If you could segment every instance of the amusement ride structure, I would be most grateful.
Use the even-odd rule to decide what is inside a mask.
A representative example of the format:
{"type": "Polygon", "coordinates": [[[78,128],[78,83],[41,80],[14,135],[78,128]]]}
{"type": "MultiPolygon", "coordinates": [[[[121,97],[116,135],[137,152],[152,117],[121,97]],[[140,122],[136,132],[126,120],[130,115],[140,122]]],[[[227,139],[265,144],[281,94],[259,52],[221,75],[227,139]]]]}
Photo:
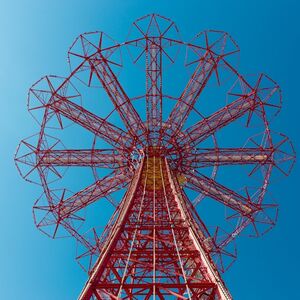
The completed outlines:
{"type": "Polygon", "coordinates": [[[175,23],[169,19],[152,13],[135,21],[125,42],[119,44],[102,32],[93,32],[80,35],[71,46],[68,53],[71,72],[68,77],[44,76],[29,89],[28,109],[41,125],[39,133],[21,142],[17,150],[15,161],[21,174],[26,180],[39,182],[43,189],[43,194],[36,202],[33,209],[36,226],[51,237],[70,235],[79,242],[78,258],[87,269],[89,278],[78,299],[227,299],[233,299],[220,275],[228,268],[236,257],[234,242],[239,235],[259,236],[273,228],[277,218],[277,207],[268,191],[271,173],[274,168],[288,175],[296,156],[288,137],[270,132],[269,121],[281,108],[281,92],[277,83],[264,74],[246,77],[240,74],[235,63],[239,50],[232,38],[225,32],[209,30],[200,33],[190,42],[183,42],[175,23]],[[124,52],[128,57],[127,61],[123,59],[124,52]]]}

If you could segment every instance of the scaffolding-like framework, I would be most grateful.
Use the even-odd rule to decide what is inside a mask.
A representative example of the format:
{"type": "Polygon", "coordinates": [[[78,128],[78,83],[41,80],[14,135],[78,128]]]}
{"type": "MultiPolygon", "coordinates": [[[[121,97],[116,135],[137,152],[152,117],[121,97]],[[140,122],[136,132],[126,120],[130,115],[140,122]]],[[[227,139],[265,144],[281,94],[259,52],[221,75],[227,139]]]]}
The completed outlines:
{"type": "MultiPolygon", "coordinates": [[[[237,71],[234,60],[240,49],[226,32],[209,30],[200,33],[189,43],[181,41],[175,22],[154,13],[136,20],[125,43],[117,43],[101,31],[81,34],[72,45],[69,51],[70,75],[66,78],[54,76],[44,76],[29,89],[28,108],[33,115],[38,112],[41,129],[39,134],[22,141],[18,147],[15,160],[19,171],[26,180],[34,181],[34,171],[38,173],[39,181],[43,188],[43,194],[34,205],[34,219],[38,228],[52,237],[56,237],[61,228],[85,247],[85,251],[77,255],[79,259],[88,259],[89,278],[79,298],[83,300],[98,299],[232,299],[220,275],[235,259],[237,253],[229,248],[242,231],[255,237],[261,235],[274,227],[277,217],[277,205],[267,199],[267,189],[274,167],[288,176],[296,157],[291,142],[282,134],[271,134],[269,123],[270,116],[278,113],[281,106],[281,92],[277,83],[264,74],[247,78],[237,71]],[[126,47],[135,65],[142,64],[146,71],[146,91],[141,95],[131,97],[126,92],[117,75],[122,63],[120,51],[126,47]],[[101,197],[106,199],[116,208],[101,235],[93,227],[90,231],[92,238],[83,233],[84,226],[78,226],[84,219],[79,213],[86,207],[95,205],[101,197]],[[219,131],[242,119],[246,121],[246,127],[251,128],[253,122],[263,128],[262,133],[251,137],[246,144],[238,147],[220,147],[216,137],[219,131]],[[175,97],[165,92],[163,81],[168,80],[164,67],[168,64],[174,64],[183,48],[187,48],[186,65],[192,72],[181,94],[175,97]],[[218,223],[212,232],[198,214],[198,205],[206,196],[226,207],[226,221],[235,223],[230,230],[223,231],[218,223]],[[73,193],[65,188],[61,190],[53,187],[53,183],[62,180],[66,167],[92,169],[94,182],[73,193]],[[249,168],[248,177],[255,178],[256,187],[232,188],[219,182],[216,175],[219,167],[242,167],[249,168]],[[92,147],[65,148],[58,138],[51,136],[69,130],[68,120],[86,130],[94,137],[92,147]],[[211,92],[205,92],[213,80],[216,84],[215,88],[226,87],[226,104],[205,116],[197,111],[198,98],[209,97],[211,92]],[[104,104],[100,105],[101,112],[94,113],[95,101],[89,107],[82,98],[100,97],[99,86],[105,91],[105,97],[111,101],[112,109],[108,112],[104,104]],[[88,96],[82,95],[77,86],[84,86],[88,96]],[[125,195],[118,193],[127,187],[125,195]]],[[[229,172],[226,178],[234,183],[239,181],[240,173],[235,177],[229,172]]],[[[233,141],[238,140],[239,129],[229,136],[233,141]]],[[[80,142],[86,139],[79,133],[74,139],[80,142]]],[[[132,74],[130,80],[138,85],[138,78],[132,74]]],[[[177,91],[176,81],[170,88],[177,91]]],[[[84,174],[76,179],[84,182],[84,174]]]]}

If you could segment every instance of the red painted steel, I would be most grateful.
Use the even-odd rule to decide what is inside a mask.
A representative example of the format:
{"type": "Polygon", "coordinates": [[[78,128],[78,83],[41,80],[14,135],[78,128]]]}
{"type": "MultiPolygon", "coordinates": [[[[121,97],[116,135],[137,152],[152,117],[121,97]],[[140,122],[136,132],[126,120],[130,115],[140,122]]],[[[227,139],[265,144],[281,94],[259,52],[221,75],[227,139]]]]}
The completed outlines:
{"type": "Polygon", "coordinates": [[[154,298],[163,299],[171,295],[181,299],[232,299],[220,277],[218,272],[208,254],[211,249],[205,243],[205,234],[199,234],[200,229],[193,220],[188,208],[181,194],[179,186],[172,175],[167,162],[162,156],[150,155],[144,159],[134,177],[137,178],[132,183],[122,203],[122,207],[111,231],[109,238],[103,246],[102,253],[90,274],[90,278],[79,298],[85,300],[94,298],[101,299],[108,297],[112,299],[147,299],[154,298]]]}
{"type": "MultiPolygon", "coordinates": [[[[28,108],[41,125],[40,133],[20,142],[15,159],[20,174],[28,181],[37,181],[43,188],[43,194],[34,205],[34,219],[38,228],[52,237],[58,236],[61,229],[73,237],[86,249],[78,253],[78,259],[88,259],[89,279],[79,299],[220,299],[232,299],[218,271],[225,271],[236,257],[233,241],[243,232],[253,236],[260,236],[274,227],[277,217],[277,205],[268,200],[267,190],[274,167],[286,175],[290,173],[295,157],[293,146],[285,135],[271,133],[269,123],[271,112],[277,113],[281,105],[281,92],[278,84],[263,73],[253,78],[241,76],[233,61],[240,49],[227,33],[219,31],[204,31],[188,44],[180,39],[178,29],[172,20],[155,14],[151,14],[136,20],[126,42],[117,43],[101,31],[81,34],[69,49],[70,76],[65,77],[47,76],[36,82],[29,91],[28,108]],[[118,74],[123,62],[119,52],[126,47],[134,64],[142,64],[146,77],[145,92],[133,98],[126,93],[131,81],[136,88],[137,76],[123,83],[118,74]],[[164,83],[168,78],[165,66],[175,63],[184,47],[187,51],[186,66],[193,71],[178,96],[169,95],[164,83]],[[221,146],[217,138],[221,131],[244,118],[252,136],[257,121],[262,128],[262,134],[255,135],[236,147],[221,146]],[[85,220],[81,213],[87,207],[94,207],[108,200],[115,211],[101,234],[85,220]],[[224,206],[226,210],[226,228],[216,222],[215,213],[211,213],[214,230],[198,216],[198,206],[205,197],[213,200],[216,207],[224,206]],[[202,115],[197,109],[211,92],[206,92],[214,83],[217,88],[225,86],[226,105],[214,107],[213,111],[202,115]],[[225,171],[229,168],[247,168],[249,176],[260,186],[238,187],[239,178],[220,181],[218,168],[225,171]],[[92,182],[86,182],[84,174],[70,180],[63,181],[66,168],[73,170],[92,170],[92,182]],[[64,130],[68,133],[62,138],[78,142],[79,146],[64,146],[59,138],[64,130]],[[73,192],[64,184],[80,181],[81,190],[73,192]],[[92,147],[81,146],[86,139],[83,131],[92,136],[92,147]],[[80,134],[72,136],[72,124],[81,128],[80,134]],[[56,182],[63,182],[63,188],[55,186],[56,182]],[[127,188],[125,195],[120,193],[127,188]]],[[[216,93],[211,104],[216,104],[220,95],[216,93]]],[[[239,135],[235,132],[229,136],[233,142],[239,135]]]]}

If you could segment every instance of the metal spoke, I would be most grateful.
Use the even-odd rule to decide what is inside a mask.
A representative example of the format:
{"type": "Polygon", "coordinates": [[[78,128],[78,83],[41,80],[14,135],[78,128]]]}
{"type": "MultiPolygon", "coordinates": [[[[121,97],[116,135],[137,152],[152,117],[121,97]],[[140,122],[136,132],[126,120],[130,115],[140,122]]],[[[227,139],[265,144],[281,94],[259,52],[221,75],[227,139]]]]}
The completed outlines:
{"type": "Polygon", "coordinates": [[[89,61],[92,69],[106,91],[109,97],[114,105],[125,125],[128,131],[133,136],[137,138],[140,135],[145,132],[144,124],[143,124],[141,119],[124,90],[113,71],[110,67],[105,57],[100,53],[99,56],[91,57],[89,61]]]}
{"type": "Polygon", "coordinates": [[[66,98],[59,97],[59,98],[49,104],[49,107],[58,113],[87,129],[96,135],[100,137],[110,144],[116,147],[125,147],[130,139],[129,135],[121,129],[105,120],[97,116],[80,106],[70,101],[66,98]]]}
{"type": "Polygon", "coordinates": [[[110,168],[115,168],[126,165],[126,158],[122,155],[116,150],[110,149],[103,150],[95,149],[90,150],[90,149],[84,150],[86,149],[76,150],[72,149],[66,150],[56,150],[48,149],[46,150],[40,150],[37,155],[38,164],[41,166],[80,166],[110,168]]]}
{"type": "Polygon", "coordinates": [[[239,118],[240,118],[248,112],[255,110],[258,106],[262,105],[262,102],[255,98],[255,90],[250,93],[242,96],[233,102],[219,110],[210,116],[200,121],[183,132],[187,138],[185,143],[196,145],[203,141],[225,126],[239,118]]]}
{"type": "Polygon", "coordinates": [[[56,209],[60,220],[67,218],[71,214],[73,214],[85,207],[93,203],[99,199],[104,197],[122,188],[131,180],[131,175],[127,176],[123,174],[117,172],[113,172],[108,176],[107,176],[102,179],[98,180],[93,184],[80,191],[76,193],[72,196],[64,200],[57,205],[56,209]]]}
{"type": "Polygon", "coordinates": [[[185,176],[187,179],[189,187],[208,196],[213,199],[233,209],[238,212],[242,215],[247,215],[252,216],[250,215],[259,209],[253,204],[245,197],[222,185],[218,183],[214,180],[203,175],[198,173],[198,174],[187,173],[185,176]]]}
{"type": "Polygon", "coordinates": [[[204,149],[199,148],[194,152],[188,153],[185,158],[181,163],[192,168],[199,168],[220,165],[260,164],[262,165],[267,164],[273,164],[274,162],[273,158],[274,148],[226,148],[204,149]]]}
{"type": "Polygon", "coordinates": [[[162,61],[162,51],[161,38],[150,38],[147,40],[146,53],[146,104],[147,122],[150,136],[149,137],[149,141],[151,144],[156,142],[158,138],[159,131],[161,127],[162,121],[162,61]]]}
{"type": "Polygon", "coordinates": [[[174,136],[175,134],[181,130],[191,111],[196,101],[199,97],[206,84],[213,72],[216,67],[218,60],[214,60],[209,57],[209,51],[200,61],[191,77],[186,86],[183,92],[179,98],[175,106],[171,112],[165,126],[165,130],[170,130],[174,136]]]}

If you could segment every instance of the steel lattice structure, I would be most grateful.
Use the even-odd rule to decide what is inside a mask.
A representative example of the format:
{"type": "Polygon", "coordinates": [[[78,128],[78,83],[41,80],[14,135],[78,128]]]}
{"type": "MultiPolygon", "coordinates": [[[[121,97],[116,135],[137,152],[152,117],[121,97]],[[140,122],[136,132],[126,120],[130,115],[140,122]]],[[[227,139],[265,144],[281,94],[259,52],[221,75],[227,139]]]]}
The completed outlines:
{"type": "Polygon", "coordinates": [[[242,232],[252,236],[259,236],[270,230],[275,224],[277,217],[277,206],[266,192],[274,167],[288,176],[294,162],[295,154],[291,143],[285,135],[270,133],[269,119],[279,112],[281,105],[281,92],[277,83],[264,74],[246,77],[238,73],[235,61],[240,48],[226,32],[209,30],[200,33],[190,42],[182,42],[176,24],[170,19],[154,14],[135,20],[126,42],[118,43],[102,32],[93,32],[80,35],[70,48],[67,56],[72,70],[68,77],[44,76],[29,89],[28,108],[40,124],[41,128],[38,134],[22,141],[17,150],[15,161],[22,176],[29,181],[39,180],[44,192],[34,205],[34,219],[38,228],[52,237],[58,236],[61,231],[74,237],[85,249],[78,253],[78,259],[87,263],[89,279],[78,299],[232,299],[220,275],[235,259],[237,253],[232,243],[242,232]],[[215,200],[217,207],[226,207],[225,216],[219,224],[217,210],[205,214],[214,216],[210,221],[215,224],[206,224],[201,207],[205,197],[215,200]],[[100,222],[99,215],[93,216],[99,203],[100,216],[105,217],[102,211],[109,203],[113,208],[111,218],[100,234],[94,222],[100,222]],[[238,146],[220,146],[222,138],[231,143],[240,143],[240,133],[244,126],[251,137],[238,146]],[[134,93],[144,87],[139,81],[141,69],[145,72],[146,80],[145,91],[134,93]],[[242,167],[246,169],[250,184],[240,182],[242,167]],[[123,62],[121,54],[125,48],[133,63],[123,62]],[[208,105],[213,111],[206,114],[198,111],[208,109],[203,103],[205,98],[209,98],[208,105]],[[120,84],[123,73],[129,67],[137,71],[125,75],[124,84],[120,84]],[[60,139],[78,143],[77,147],[64,146],[60,139]],[[75,183],[76,188],[82,185],[82,189],[72,193],[67,186],[75,183]],[[92,181],[87,185],[84,170],[90,170],[92,181]],[[86,207],[91,207],[85,220],[81,213],[86,207]],[[189,79],[183,69],[177,71],[178,65],[190,71],[189,79]],[[226,104],[211,98],[225,98],[226,104]],[[225,130],[219,141],[217,135],[225,130]],[[238,171],[236,176],[228,167],[238,171]],[[131,88],[133,96],[125,91],[131,88]],[[234,131],[226,134],[227,127],[234,131]],[[186,82],[182,92],[180,84],[186,82]],[[71,172],[71,179],[64,179],[71,172]],[[219,181],[223,174],[224,184],[219,181]],[[74,176],[72,169],[80,175],[74,176]],[[83,146],[89,141],[91,146],[83,146]],[[185,59],[184,67],[181,58],[185,59]]]}

